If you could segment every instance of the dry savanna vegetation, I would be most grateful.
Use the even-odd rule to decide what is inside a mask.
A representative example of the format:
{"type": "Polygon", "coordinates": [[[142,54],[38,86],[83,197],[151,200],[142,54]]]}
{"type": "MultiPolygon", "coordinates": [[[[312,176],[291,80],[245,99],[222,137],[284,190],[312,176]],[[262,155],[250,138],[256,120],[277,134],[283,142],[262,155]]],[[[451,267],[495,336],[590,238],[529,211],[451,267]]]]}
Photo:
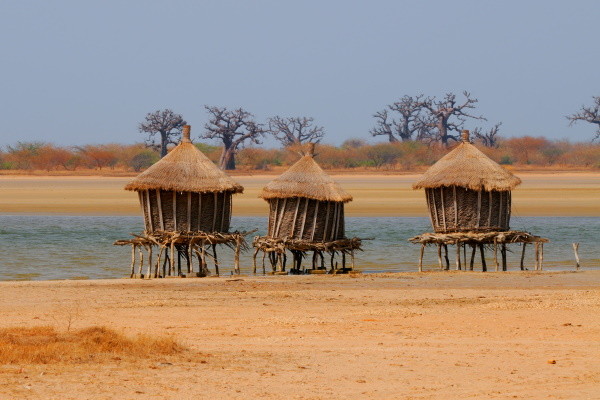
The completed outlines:
{"type": "Polygon", "coordinates": [[[144,335],[129,337],[106,327],[94,326],[74,331],[67,331],[61,332],[50,326],[34,326],[32,327],[14,327],[0,329],[0,365],[13,364],[19,365],[40,364],[71,363],[95,363],[119,360],[133,360],[141,358],[151,358],[176,355],[186,351],[171,337],[151,337],[144,335]]]}
{"type": "MultiPolygon", "coordinates": [[[[45,172],[79,173],[83,171],[110,172],[138,172],[150,166],[160,158],[158,151],[147,147],[142,143],[130,145],[114,144],[90,145],[74,147],[38,142],[20,142],[0,150],[0,169],[7,173],[40,171],[45,172]]],[[[448,152],[447,148],[438,143],[426,143],[419,141],[368,144],[363,139],[351,139],[338,146],[322,144],[317,147],[317,160],[324,169],[346,170],[420,171],[431,165],[448,152]]],[[[497,147],[488,147],[476,142],[477,147],[498,163],[516,168],[586,169],[595,170],[600,168],[600,143],[575,143],[564,140],[553,141],[542,137],[525,136],[499,140],[497,147]]],[[[293,145],[282,148],[245,147],[236,153],[236,169],[249,171],[256,170],[262,171],[275,170],[286,167],[298,160],[298,149],[293,145]]],[[[217,164],[221,158],[222,147],[196,142],[196,146],[217,164]]]]}

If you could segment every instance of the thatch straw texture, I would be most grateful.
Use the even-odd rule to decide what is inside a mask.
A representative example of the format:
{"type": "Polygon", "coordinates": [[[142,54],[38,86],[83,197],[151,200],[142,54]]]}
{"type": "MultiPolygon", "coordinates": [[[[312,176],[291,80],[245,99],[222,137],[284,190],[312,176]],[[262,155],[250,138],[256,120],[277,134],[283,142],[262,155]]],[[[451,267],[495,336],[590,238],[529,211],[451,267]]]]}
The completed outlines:
{"type": "Polygon", "coordinates": [[[428,188],[434,188],[454,186],[466,188],[477,191],[485,190],[506,191],[511,190],[521,183],[520,179],[485,155],[468,141],[463,141],[454,149],[429,168],[417,182],[413,185],[413,189],[428,188]]]}
{"type": "Polygon", "coordinates": [[[243,192],[243,187],[228,176],[190,142],[183,141],[162,159],[139,175],[126,185],[124,189],[138,191],[142,190],[157,189],[169,191],[207,193],[205,192],[226,192],[239,193],[243,192]]]}
{"type": "Polygon", "coordinates": [[[316,162],[311,155],[305,155],[285,172],[264,187],[260,196],[265,200],[279,198],[283,198],[302,197],[322,201],[347,202],[352,201],[352,196],[342,189],[330,176],[326,174],[316,162]]]}

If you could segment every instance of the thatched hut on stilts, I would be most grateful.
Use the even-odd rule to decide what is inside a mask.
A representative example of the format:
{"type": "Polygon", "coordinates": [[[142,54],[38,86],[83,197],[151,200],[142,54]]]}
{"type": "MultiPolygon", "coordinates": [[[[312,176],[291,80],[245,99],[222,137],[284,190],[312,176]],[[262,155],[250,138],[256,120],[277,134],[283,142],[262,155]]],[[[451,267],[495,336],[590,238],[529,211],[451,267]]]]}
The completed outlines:
{"type": "Polygon", "coordinates": [[[536,269],[542,269],[543,251],[543,243],[548,240],[525,232],[510,230],[511,202],[511,190],[521,183],[520,179],[488,157],[469,142],[469,131],[464,130],[461,136],[462,141],[459,145],[427,170],[423,176],[413,185],[414,189],[425,189],[427,204],[434,233],[427,233],[410,239],[411,243],[421,243],[421,254],[418,268],[422,270],[423,253],[426,245],[435,244],[438,249],[438,258],[440,269],[449,269],[448,245],[456,245],[456,269],[467,269],[467,246],[471,246],[471,257],[468,269],[473,270],[474,260],[478,248],[480,252],[483,272],[487,270],[484,254],[485,247],[493,247],[494,252],[495,268],[499,269],[497,254],[500,247],[502,259],[502,269],[507,270],[507,243],[522,243],[521,269],[524,269],[523,263],[526,245],[534,242],[536,250],[536,269]],[[445,266],[442,260],[442,249],[444,250],[445,266]],[[464,253],[461,259],[461,247],[464,253]]]}
{"type": "Polygon", "coordinates": [[[350,271],[354,265],[354,251],[360,249],[361,242],[359,238],[345,238],[344,204],[352,200],[351,196],[340,187],[314,160],[314,144],[310,144],[308,152],[284,173],[264,187],[260,196],[269,203],[270,207],[267,236],[254,238],[254,272],[256,272],[256,258],[259,251],[263,251],[263,274],[265,270],[265,256],[268,256],[274,273],[286,273],[287,251],[292,254],[293,264],[290,273],[324,273],[328,270],[325,265],[325,254],[329,255],[330,271],[336,273],[350,271]],[[312,268],[302,269],[302,259],[312,251],[312,268]],[[334,257],[339,253],[342,257],[341,268],[334,257]],[[351,257],[351,267],[346,266],[346,255],[351,257]]]}
{"type": "Polygon", "coordinates": [[[222,244],[235,249],[235,272],[239,273],[239,252],[246,246],[243,233],[237,232],[229,233],[231,216],[232,194],[243,192],[243,187],[234,181],[222,171],[190,141],[190,125],[184,127],[181,143],[168,153],[165,157],[142,173],[125,186],[125,190],[137,191],[145,224],[145,231],[140,235],[135,235],[134,239],[116,241],[116,245],[132,245],[131,276],[144,277],[188,276],[205,276],[210,273],[207,266],[207,259],[212,259],[215,266],[215,274],[220,274],[216,246],[222,244]],[[142,249],[147,249],[147,274],[143,274],[144,259],[142,249]],[[135,273],[137,249],[140,256],[138,273],[135,273]],[[155,262],[152,257],[154,247],[158,247],[158,256],[155,262]],[[198,268],[194,271],[193,260],[195,254],[198,260],[198,268]],[[181,260],[186,261],[186,269],[182,271],[181,260]]]}

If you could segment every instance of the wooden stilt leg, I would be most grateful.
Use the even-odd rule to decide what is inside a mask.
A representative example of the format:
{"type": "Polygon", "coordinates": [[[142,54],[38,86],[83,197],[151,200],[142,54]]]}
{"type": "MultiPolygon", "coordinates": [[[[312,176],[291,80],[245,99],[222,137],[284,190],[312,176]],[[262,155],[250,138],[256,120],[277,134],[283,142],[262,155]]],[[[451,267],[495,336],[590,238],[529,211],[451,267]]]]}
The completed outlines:
{"type": "Polygon", "coordinates": [[[355,266],[354,249],[351,249],[351,268],[353,271],[355,266]]]}
{"type": "Polygon", "coordinates": [[[461,270],[461,251],[461,246],[460,242],[457,242],[456,245],[456,270],[461,270]]]}
{"type": "Polygon", "coordinates": [[[542,242],[540,242],[540,260],[539,262],[540,270],[543,270],[543,261],[544,257],[543,253],[544,249],[544,243],[542,242]]]}
{"type": "Polygon", "coordinates": [[[237,237],[236,241],[234,265],[235,274],[238,275],[240,274],[240,249],[241,245],[239,237],[238,239],[237,237]]]}
{"type": "Polygon", "coordinates": [[[479,244],[480,254],[481,255],[482,269],[483,272],[487,272],[487,267],[485,259],[484,251],[484,247],[483,244],[479,244]]]}
{"type": "Polygon", "coordinates": [[[259,252],[259,248],[256,248],[253,254],[253,274],[256,274],[257,270],[257,264],[256,260],[258,252],[259,252]]]}
{"type": "Polygon", "coordinates": [[[437,246],[437,251],[438,259],[439,269],[442,270],[443,270],[442,255],[442,246],[443,245],[439,244],[437,246]]]}
{"type": "Polygon", "coordinates": [[[147,274],[146,278],[149,279],[151,279],[152,275],[152,258],[153,252],[152,247],[150,244],[148,247],[147,245],[148,253],[148,261],[147,274]]]}
{"type": "Polygon", "coordinates": [[[135,257],[136,245],[134,244],[132,244],[131,261],[131,267],[130,278],[134,278],[133,277],[135,274],[135,267],[136,255],[135,257]]]}
{"type": "Polygon", "coordinates": [[[140,259],[139,265],[138,272],[141,278],[143,275],[143,271],[144,257],[142,249],[142,246],[138,246],[138,248],[140,259]]]}
{"type": "Polygon", "coordinates": [[[498,247],[496,239],[494,239],[494,255],[495,271],[498,272],[499,270],[499,264],[497,255],[497,251],[498,247]]]}
{"type": "Polygon", "coordinates": [[[162,269],[162,274],[163,278],[167,276],[168,274],[168,270],[170,267],[170,258],[168,249],[165,246],[165,258],[163,262],[162,269]]]}
{"type": "Polygon", "coordinates": [[[181,263],[181,259],[182,251],[179,249],[177,249],[177,276],[181,276],[182,274],[181,263]]]}
{"type": "Polygon", "coordinates": [[[520,270],[524,270],[524,262],[526,247],[527,243],[525,241],[522,246],[522,252],[520,262],[520,270]]]}
{"type": "Polygon", "coordinates": [[[169,276],[174,276],[175,274],[175,243],[173,242],[171,242],[170,249],[170,267],[169,276]]]}
{"type": "Polygon", "coordinates": [[[212,244],[213,255],[215,266],[215,272],[216,276],[220,276],[219,269],[218,256],[217,258],[216,244],[212,244]]]}
{"type": "Polygon", "coordinates": [[[204,241],[202,241],[201,244],[201,271],[202,275],[207,276],[208,274],[208,268],[206,260],[206,246],[204,241]]]}
{"type": "Polygon", "coordinates": [[[419,264],[418,268],[419,272],[423,272],[423,268],[422,268],[424,252],[425,248],[425,244],[421,244],[421,247],[419,260],[419,264]]]}
{"type": "Polygon", "coordinates": [[[160,270],[162,255],[163,251],[163,247],[161,245],[158,249],[158,254],[154,275],[155,278],[159,278],[160,276],[160,270]]]}
{"type": "Polygon", "coordinates": [[[580,268],[580,260],[578,252],[579,244],[580,243],[572,243],[574,253],[576,262],[576,270],[579,270],[580,268]]]}
{"type": "Polygon", "coordinates": [[[535,260],[535,265],[534,270],[539,270],[539,242],[535,242],[535,256],[534,254],[535,260]]]}
{"type": "Polygon", "coordinates": [[[471,244],[472,249],[470,261],[469,270],[472,271],[474,270],[474,262],[476,254],[476,246],[475,244],[471,244]]]}
{"type": "Polygon", "coordinates": [[[502,269],[503,271],[507,271],[507,253],[506,244],[504,243],[502,243],[501,251],[502,259],[502,269]]]}
{"type": "Polygon", "coordinates": [[[193,270],[193,262],[192,264],[193,258],[193,242],[190,242],[187,247],[187,270],[188,278],[191,274],[192,276],[194,275],[193,270]]]}
{"type": "Polygon", "coordinates": [[[331,255],[330,261],[331,271],[334,271],[335,268],[334,263],[335,251],[333,251],[332,250],[331,255]]]}
{"type": "Polygon", "coordinates": [[[449,261],[448,252],[448,248],[446,244],[443,245],[444,250],[445,266],[445,270],[449,270],[450,263],[449,261]]]}

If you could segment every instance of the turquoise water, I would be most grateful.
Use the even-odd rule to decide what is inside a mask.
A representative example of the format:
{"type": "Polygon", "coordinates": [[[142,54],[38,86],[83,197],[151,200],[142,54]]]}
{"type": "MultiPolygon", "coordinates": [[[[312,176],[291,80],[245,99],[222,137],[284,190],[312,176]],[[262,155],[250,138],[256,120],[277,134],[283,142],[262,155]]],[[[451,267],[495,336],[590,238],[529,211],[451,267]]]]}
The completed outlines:
{"type": "MultiPolygon", "coordinates": [[[[129,238],[131,232],[140,232],[143,228],[142,217],[94,216],[35,216],[0,215],[0,280],[94,279],[123,277],[129,273],[130,247],[112,246],[114,240],[129,238]]],[[[356,217],[346,219],[347,235],[374,239],[363,242],[364,252],[357,253],[356,268],[364,272],[395,271],[417,271],[419,246],[408,243],[407,238],[432,230],[428,218],[408,217],[356,217]]],[[[528,231],[548,238],[552,241],[544,246],[545,269],[551,270],[575,268],[571,243],[580,242],[580,256],[583,269],[600,268],[600,217],[518,217],[512,219],[512,228],[528,231]]],[[[262,217],[234,217],[232,223],[232,229],[245,230],[260,229],[255,235],[264,235],[267,219],[262,217]]],[[[224,249],[219,252],[222,264],[221,273],[230,273],[232,263],[231,252],[224,249]]],[[[435,248],[428,248],[425,254],[424,264],[426,268],[437,268],[437,257],[435,248]]],[[[520,256],[520,247],[514,246],[516,254],[508,254],[509,269],[516,269],[520,256]]],[[[251,273],[251,251],[242,256],[242,273],[251,273]]],[[[533,262],[533,248],[526,256],[526,265],[531,269],[533,262]]]]}

